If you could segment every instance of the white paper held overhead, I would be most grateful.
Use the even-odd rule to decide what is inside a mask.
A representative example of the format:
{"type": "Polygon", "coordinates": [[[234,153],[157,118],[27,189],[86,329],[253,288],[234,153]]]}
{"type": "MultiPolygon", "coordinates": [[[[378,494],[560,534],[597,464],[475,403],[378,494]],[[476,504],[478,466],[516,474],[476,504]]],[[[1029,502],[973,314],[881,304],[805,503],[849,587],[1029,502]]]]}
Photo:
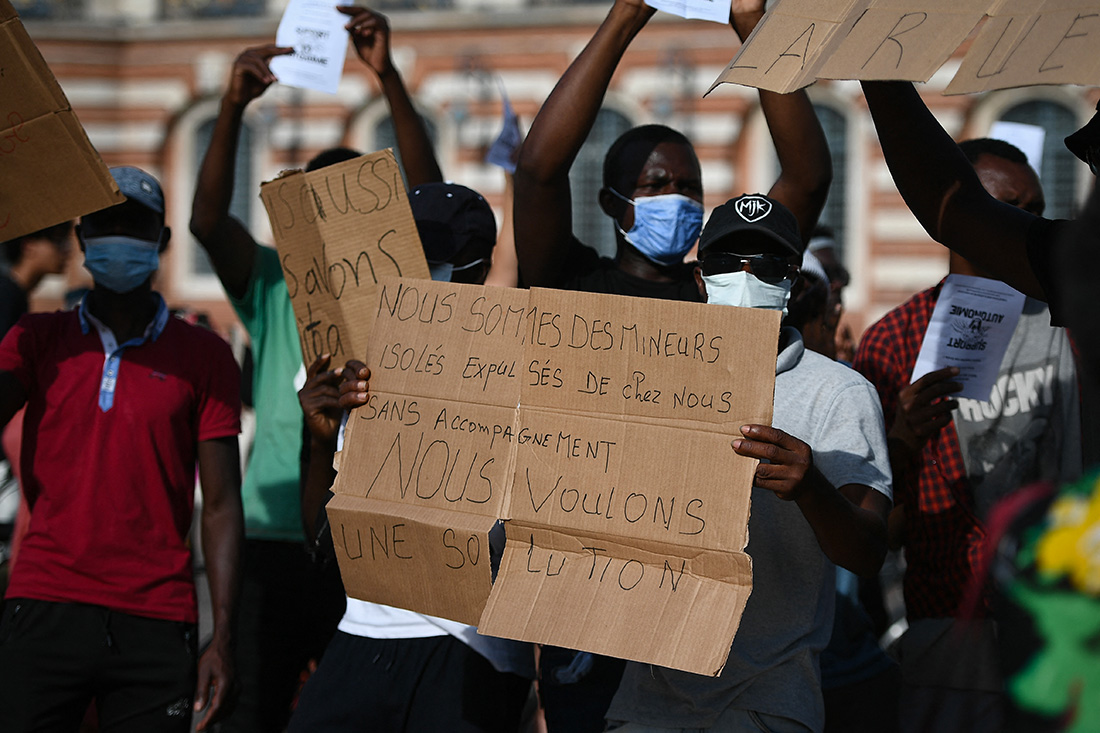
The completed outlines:
{"type": "Polygon", "coordinates": [[[296,50],[291,55],[274,57],[269,64],[281,84],[336,94],[342,74],[348,42],[347,32],[344,27],[348,18],[337,11],[334,3],[315,0],[290,0],[278,27],[276,37],[276,45],[292,47],[296,50]]]}

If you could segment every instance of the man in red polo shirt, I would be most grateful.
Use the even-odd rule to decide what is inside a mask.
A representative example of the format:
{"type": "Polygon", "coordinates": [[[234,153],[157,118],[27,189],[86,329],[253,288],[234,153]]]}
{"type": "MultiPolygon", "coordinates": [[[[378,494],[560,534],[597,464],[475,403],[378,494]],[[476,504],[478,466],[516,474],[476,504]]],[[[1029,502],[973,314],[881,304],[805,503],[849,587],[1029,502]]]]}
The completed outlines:
{"type": "Polygon", "coordinates": [[[169,316],[164,300],[150,286],[170,233],[164,225],[164,198],[156,179],[135,168],[111,170],[127,202],[84,217],[77,235],[95,286],[77,311],[23,316],[0,343],[0,425],[25,404],[24,437],[20,459],[31,522],[9,585],[0,625],[0,717],[5,731],[75,730],[92,699],[96,703],[101,731],[189,731],[192,709],[208,708],[198,727],[201,731],[223,712],[233,676],[230,637],[236,598],[242,519],[237,441],[239,426],[239,375],[228,346],[214,334],[169,316]],[[192,518],[196,461],[203,490],[202,536],[214,610],[214,639],[197,663],[197,612],[188,535],[192,518]]]}

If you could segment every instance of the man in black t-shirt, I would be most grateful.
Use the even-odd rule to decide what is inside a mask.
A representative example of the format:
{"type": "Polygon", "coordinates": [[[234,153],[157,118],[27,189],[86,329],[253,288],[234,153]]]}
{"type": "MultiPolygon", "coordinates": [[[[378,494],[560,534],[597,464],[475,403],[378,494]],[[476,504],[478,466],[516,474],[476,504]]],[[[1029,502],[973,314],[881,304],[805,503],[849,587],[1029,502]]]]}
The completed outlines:
{"type": "MultiPolygon", "coordinates": [[[[519,155],[515,177],[515,229],[521,280],[529,285],[658,298],[699,301],[691,269],[682,263],[701,231],[703,190],[700,163],[688,138],[663,125],[646,125],[629,130],[612,145],[605,157],[599,203],[616,229],[617,257],[604,259],[578,241],[573,233],[569,171],[594,122],[616,66],[635,35],[640,32],[655,11],[640,0],[617,0],[590,42],[565,73],[535,119],[519,155]]],[[[783,95],[760,91],[760,104],[774,140],[781,170],[768,195],[794,211],[802,232],[813,232],[831,181],[831,165],[826,140],[805,92],[783,95]]],[[[737,2],[729,20],[739,37],[745,39],[764,13],[762,0],[737,2]]]]}
{"type": "MultiPolygon", "coordinates": [[[[655,11],[640,0],[616,0],[594,37],[566,71],[536,117],[520,152],[515,173],[514,226],[521,281],[527,285],[672,300],[701,301],[692,267],[683,263],[702,230],[703,192],[701,168],[693,146],[683,134],[662,125],[646,125],[629,130],[611,146],[604,161],[599,204],[616,228],[617,257],[603,258],[577,240],[573,232],[569,171],[593,125],[614,71],[634,36],[641,31],[655,11]]],[[[760,91],[760,103],[775,145],[782,172],[768,194],[794,212],[800,232],[813,232],[831,182],[831,163],[824,135],[805,91],[784,95],[760,91]]],[[[540,693],[549,733],[603,731],[605,713],[622,674],[623,661],[544,646],[539,661],[540,693]]],[[[730,23],[743,42],[764,14],[764,0],[738,0],[731,8],[730,23]]]]}

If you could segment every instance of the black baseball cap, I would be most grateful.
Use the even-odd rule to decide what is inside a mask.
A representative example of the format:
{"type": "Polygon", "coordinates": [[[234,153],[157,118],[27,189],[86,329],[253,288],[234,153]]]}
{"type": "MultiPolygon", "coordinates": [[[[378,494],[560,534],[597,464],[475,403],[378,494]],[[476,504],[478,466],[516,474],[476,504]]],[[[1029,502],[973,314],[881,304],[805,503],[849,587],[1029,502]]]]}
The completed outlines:
{"type": "MultiPolygon", "coordinates": [[[[700,254],[715,243],[747,233],[761,235],[777,243],[791,255],[801,258],[806,246],[799,232],[798,224],[793,214],[786,206],[763,194],[744,194],[728,201],[714,210],[701,234],[699,248],[700,254]]],[[[739,252],[744,255],[752,252],[739,252]]]]}
{"type": "Polygon", "coordinates": [[[1087,156],[1089,148],[1100,146],[1100,101],[1097,105],[1097,112],[1085,126],[1064,139],[1065,145],[1073,154],[1084,162],[1089,163],[1087,156]]]}
{"type": "Polygon", "coordinates": [[[491,208],[481,195],[467,187],[451,183],[427,183],[413,189],[409,196],[410,205],[427,261],[431,264],[450,262],[460,252],[467,253],[462,259],[471,261],[489,257],[496,241],[497,227],[491,208]]]}

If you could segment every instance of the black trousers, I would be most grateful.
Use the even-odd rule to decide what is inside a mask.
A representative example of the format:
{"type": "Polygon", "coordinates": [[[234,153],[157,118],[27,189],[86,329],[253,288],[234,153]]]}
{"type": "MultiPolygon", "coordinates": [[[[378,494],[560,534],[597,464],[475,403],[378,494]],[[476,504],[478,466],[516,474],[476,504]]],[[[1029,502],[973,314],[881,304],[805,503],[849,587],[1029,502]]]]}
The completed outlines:
{"type": "Polygon", "coordinates": [[[403,639],[370,639],[337,631],[319,667],[306,684],[289,727],[290,733],[367,733],[516,733],[532,682],[520,676],[496,671],[486,659],[452,636],[403,639]]]}
{"type": "Polygon", "coordinates": [[[236,665],[239,696],[231,713],[219,726],[220,733],[276,733],[284,729],[291,713],[294,697],[301,684],[303,673],[311,659],[320,659],[343,613],[345,596],[336,563],[325,566],[313,562],[300,542],[246,540],[242,549],[242,584],[238,610],[236,665]]]}
{"type": "Polygon", "coordinates": [[[190,728],[197,661],[197,631],[195,625],[134,616],[97,606],[12,598],[6,601],[0,624],[0,727],[7,733],[54,731],[68,733],[77,730],[90,702],[95,701],[102,733],[188,732],[190,728]]]}

